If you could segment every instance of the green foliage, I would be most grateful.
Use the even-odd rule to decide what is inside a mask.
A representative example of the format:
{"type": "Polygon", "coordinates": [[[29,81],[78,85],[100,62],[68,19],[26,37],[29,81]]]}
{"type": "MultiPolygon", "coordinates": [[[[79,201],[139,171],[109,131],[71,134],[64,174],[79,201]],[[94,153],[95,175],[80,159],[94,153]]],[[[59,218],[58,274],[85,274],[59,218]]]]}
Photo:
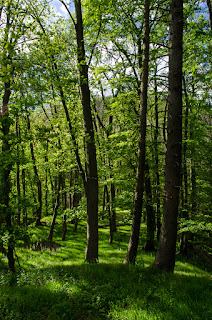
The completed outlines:
{"type": "MultiPolygon", "coordinates": [[[[100,229],[100,264],[94,265],[84,264],[82,254],[86,232],[85,225],[79,225],[78,233],[73,233],[68,226],[67,242],[61,241],[61,225],[57,225],[55,241],[61,245],[55,251],[47,248],[40,251],[24,248],[16,249],[22,269],[15,275],[9,274],[2,269],[0,276],[0,319],[15,320],[38,319],[103,319],[126,319],[130,320],[135,319],[157,320],[194,319],[199,320],[208,319],[212,316],[211,301],[211,291],[210,274],[193,265],[187,261],[177,258],[175,275],[165,274],[153,269],[146,267],[151,265],[155,254],[139,253],[136,266],[127,266],[122,264],[127,246],[130,226],[119,227],[113,244],[109,246],[108,239],[109,232],[108,228],[100,229]]],[[[48,232],[48,226],[30,229],[38,238],[45,237],[48,232]]],[[[142,224],[142,233],[146,227],[142,224]]]]}
{"type": "MultiPolygon", "coordinates": [[[[85,148],[86,137],[84,130],[78,80],[74,26],[64,18],[55,16],[46,1],[15,1],[2,1],[2,27],[0,31],[0,99],[4,96],[5,81],[11,80],[11,93],[9,105],[9,117],[0,117],[0,128],[4,122],[11,128],[7,138],[11,148],[0,155],[0,172],[2,176],[9,167],[11,184],[9,208],[0,204],[1,219],[11,214],[13,227],[12,235],[5,227],[5,220],[1,226],[0,242],[6,247],[11,237],[16,247],[22,264],[27,266],[19,280],[27,278],[31,267],[45,266],[45,261],[55,268],[63,261],[66,266],[72,261],[79,264],[83,261],[86,233],[84,227],[76,234],[68,235],[68,242],[57,249],[57,253],[43,248],[42,254],[22,247],[27,244],[46,240],[57,195],[60,191],[60,204],[55,235],[57,240],[62,227],[62,218],[66,215],[68,223],[76,217],[85,225],[86,205],[84,197],[77,208],[69,209],[74,193],[83,193],[83,186],[77,167],[75,156],[76,146],[73,142],[74,133],[82,164],[86,169],[85,148]],[[37,181],[39,176],[42,187],[42,222],[48,225],[39,229],[34,228],[39,203],[37,181]],[[5,13],[10,3],[13,17],[8,30],[4,29],[5,13]],[[62,105],[66,101],[72,127],[71,133],[62,105]],[[64,184],[58,192],[57,180],[60,173],[64,179],[64,184]],[[29,226],[28,230],[23,228],[27,216],[29,226]],[[32,143],[36,159],[32,159],[31,148],[32,143]],[[16,226],[19,213],[21,226],[16,226]],[[18,179],[20,186],[20,196],[18,189],[18,179]],[[64,194],[67,201],[65,208],[64,194]],[[61,99],[61,88],[64,95],[61,99]]],[[[99,202],[103,203],[103,186],[115,186],[114,206],[120,223],[130,223],[132,217],[137,161],[138,115],[140,95],[140,64],[139,48],[142,44],[143,28],[143,1],[116,1],[83,0],[83,13],[85,41],[87,63],[92,56],[89,67],[89,78],[93,107],[93,115],[98,163],[99,187],[99,202]]],[[[184,155],[187,168],[187,192],[182,185],[179,234],[194,235],[193,243],[201,243],[207,252],[211,252],[211,176],[212,159],[211,130],[211,33],[206,15],[201,1],[189,0],[184,3],[184,66],[186,89],[188,96],[188,134],[185,138],[185,121],[183,131],[183,142],[187,147],[184,155]],[[188,219],[181,218],[188,213],[188,219]],[[185,205],[186,191],[188,198],[185,205]]],[[[112,319],[179,319],[189,319],[190,312],[196,308],[192,302],[187,305],[179,296],[179,316],[173,304],[178,305],[173,294],[167,287],[158,292],[152,282],[147,282],[151,289],[142,301],[143,283],[138,294],[141,304],[132,293],[129,299],[122,282],[120,291],[113,286],[116,282],[114,274],[109,282],[120,299],[116,297],[107,286],[105,278],[106,268],[98,266],[95,271],[100,273],[96,290],[92,291],[91,286],[77,288],[76,299],[64,293],[59,298],[58,309],[54,306],[57,296],[54,288],[44,288],[31,310],[27,303],[33,295],[29,287],[21,298],[20,285],[16,289],[16,299],[7,301],[11,289],[6,289],[3,306],[4,319],[20,319],[25,312],[29,319],[36,319],[36,303],[42,302],[39,318],[61,318],[80,319],[76,309],[73,314],[65,309],[72,309],[75,302],[78,308],[82,302],[86,305],[83,318],[104,317],[106,310],[112,319]],[[160,310],[171,309],[160,314],[159,307],[159,294],[165,294],[160,310]],[[102,290],[106,293],[101,295],[100,277],[104,278],[102,290]],[[152,298],[151,311],[147,301],[147,297],[152,298]],[[132,299],[137,301],[138,307],[130,303],[132,299]],[[17,306],[20,299],[22,308],[17,306]],[[47,298],[51,294],[52,303],[47,298]]],[[[168,30],[169,2],[160,0],[152,3],[151,12],[150,80],[148,85],[147,154],[153,193],[153,206],[155,210],[159,201],[162,205],[162,192],[164,180],[163,169],[165,149],[166,125],[168,30]],[[158,135],[156,139],[156,97],[158,106],[158,135]],[[156,153],[159,164],[156,169],[156,153]],[[157,174],[160,180],[157,186],[157,174]]],[[[109,230],[105,229],[100,234],[101,260],[109,264],[110,273],[115,273],[111,264],[122,261],[126,252],[129,228],[116,236],[113,245],[107,246],[109,230]]],[[[153,256],[138,256],[138,265],[142,267],[152,263],[153,256]]],[[[91,269],[84,267],[75,275],[88,281],[84,273],[94,276],[91,269]]],[[[123,273],[123,277],[127,277],[126,269],[119,267],[115,271],[123,273]]],[[[201,306],[196,315],[192,312],[192,319],[200,317],[201,306]]],[[[63,281],[56,271],[53,280],[63,281]]],[[[4,189],[4,182],[0,180],[0,195],[4,189]]],[[[0,129],[0,146],[2,148],[3,133],[0,129]]],[[[39,296],[39,287],[34,293],[39,296]]],[[[131,278],[127,284],[129,292],[131,278]]],[[[28,286],[36,282],[32,279],[28,286]]],[[[201,285],[194,282],[200,290],[201,285]]],[[[139,278],[139,269],[135,276],[139,278]]],[[[147,232],[142,228],[143,235],[147,232]]],[[[175,290],[180,290],[176,284],[175,290]]],[[[189,292],[187,298],[191,300],[189,292]]]]}
{"type": "MultiPolygon", "coordinates": [[[[208,222],[198,221],[189,220],[181,219],[181,221],[180,228],[178,232],[181,233],[185,232],[198,233],[206,232],[211,233],[212,231],[212,223],[208,222]]],[[[208,218],[210,218],[209,216],[208,218]]]]}

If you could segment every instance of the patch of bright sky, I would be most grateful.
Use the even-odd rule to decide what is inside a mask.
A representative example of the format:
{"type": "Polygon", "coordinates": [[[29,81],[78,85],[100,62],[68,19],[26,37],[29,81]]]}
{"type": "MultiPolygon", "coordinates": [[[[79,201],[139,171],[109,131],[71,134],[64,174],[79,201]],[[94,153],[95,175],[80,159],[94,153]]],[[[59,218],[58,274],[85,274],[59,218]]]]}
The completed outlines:
{"type": "MultiPolygon", "coordinates": [[[[55,13],[66,18],[70,17],[69,16],[65,7],[59,0],[53,0],[52,3],[55,13]]],[[[74,5],[72,1],[71,2],[69,6],[70,12],[73,12],[74,10],[74,5]]]]}

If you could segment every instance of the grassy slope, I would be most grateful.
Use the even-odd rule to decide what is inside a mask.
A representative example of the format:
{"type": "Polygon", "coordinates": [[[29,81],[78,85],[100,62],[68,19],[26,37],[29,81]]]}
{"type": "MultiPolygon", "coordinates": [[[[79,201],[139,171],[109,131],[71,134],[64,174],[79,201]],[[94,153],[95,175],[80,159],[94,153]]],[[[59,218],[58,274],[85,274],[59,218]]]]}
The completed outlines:
{"type": "MultiPolygon", "coordinates": [[[[127,248],[130,227],[120,227],[113,244],[109,246],[108,239],[109,229],[100,229],[100,241],[99,248],[100,264],[96,265],[84,264],[84,254],[86,233],[85,226],[80,226],[76,234],[72,233],[73,226],[69,226],[69,231],[65,242],[60,241],[61,235],[61,225],[57,225],[54,240],[61,245],[56,251],[47,249],[35,251],[20,247],[17,251],[22,269],[16,276],[9,275],[0,264],[0,320],[16,320],[20,319],[35,320],[49,319],[56,320],[64,319],[68,320],[99,319],[141,319],[182,320],[191,319],[208,320],[212,318],[212,310],[211,306],[212,296],[212,285],[209,273],[177,257],[175,274],[165,274],[146,268],[154,261],[154,255],[145,253],[140,250],[135,267],[122,264],[127,248]]],[[[33,230],[37,239],[44,238],[50,227],[44,226],[33,230]]],[[[2,258],[0,263],[4,264],[6,260],[2,258]]]]}

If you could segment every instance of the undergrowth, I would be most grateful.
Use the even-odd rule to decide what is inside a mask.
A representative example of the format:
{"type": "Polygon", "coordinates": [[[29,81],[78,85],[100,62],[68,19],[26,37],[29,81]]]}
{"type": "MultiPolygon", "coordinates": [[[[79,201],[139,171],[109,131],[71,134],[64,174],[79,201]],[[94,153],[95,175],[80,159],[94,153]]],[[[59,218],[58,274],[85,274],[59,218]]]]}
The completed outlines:
{"type": "MultiPolygon", "coordinates": [[[[129,237],[130,226],[119,227],[112,245],[108,241],[109,232],[108,228],[99,229],[99,265],[84,264],[84,253],[86,237],[86,230],[85,225],[79,225],[78,232],[74,233],[70,225],[66,241],[61,241],[61,225],[56,225],[54,236],[55,247],[42,245],[37,251],[33,244],[44,241],[48,233],[49,226],[42,226],[32,230],[31,245],[19,247],[16,251],[21,269],[15,276],[7,272],[5,257],[0,258],[1,265],[0,282],[0,320],[57,320],[64,319],[69,320],[116,319],[122,320],[126,319],[130,320],[141,319],[148,320],[152,319],[165,320],[208,320],[212,318],[212,310],[211,306],[212,296],[212,287],[210,273],[200,268],[177,255],[175,274],[165,274],[149,267],[154,260],[154,253],[146,253],[140,250],[137,259],[136,266],[123,265],[123,260],[126,253],[129,237]]],[[[144,225],[140,233],[145,234],[144,225]]],[[[141,236],[140,249],[144,239],[141,236]]]]}

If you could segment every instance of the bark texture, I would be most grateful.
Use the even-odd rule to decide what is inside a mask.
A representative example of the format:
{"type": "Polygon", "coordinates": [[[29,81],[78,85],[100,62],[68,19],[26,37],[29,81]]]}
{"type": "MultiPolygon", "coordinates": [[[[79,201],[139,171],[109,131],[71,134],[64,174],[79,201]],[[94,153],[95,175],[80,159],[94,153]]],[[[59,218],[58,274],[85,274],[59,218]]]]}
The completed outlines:
{"type": "Polygon", "coordinates": [[[146,124],[147,102],[148,73],[149,69],[149,8],[150,2],[149,0],[145,0],[144,5],[144,28],[143,51],[142,68],[141,91],[140,101],[139,124],[139,130],[138,153],[138,159],[136,179],[136,186],[134,208],[132,224],[131,233],[127,253],[124,260],[124,264],[130,263],[134,264],[137,253],[139,238],[140,227],[142,208],[143,197],[144,187],[145,163],[145,156],[146,134],[146,124]]]}
{"type": "Polygon", "coordinates": [[[145,183],[146,203],[147,223],[147,238],[146,242],[144,246],[144,250],[149,251],[151,251],[155,249],[154,244],[155,224],[155,215],[152,200],[152,189],[150,177],[149,172],[149,168],[148,163],[146,163],[145,168],[145,183]]]}
{"type": "Polygon", "coordinates": [[[87,202],[87,244],[85,254],[85,261],[90,262],[98,262],[98,179],[97,168],[96,151],[95,144],[93,123],[91,109],[91,104],[89,84],[88,75],[88,66],[86,63],[86,59],[84,43],[83,28],[81,1],[79,0],[74,1],[75,6],[76,20],[75,26],[77,42],[77,49],[78,67],[80,79],[81,98],[83,110],[84,124],[85,135],[86,151],[86,169],[87,167],[85,190],[87,202]]]}
{"type": "Polygon", "coordinates": [[[179,194],[181,183],[181,160],[182,138],[182,46],[183,24],[183,0],[172,0],[170,7],[170,41],[169,64],[169,84],[168,107],[168,131],[167,146],[165,168],[165,180],[164,193],[163,216],[159,246],[155,259],[154,266],[168,272],[174,272],[177,229],[177,223],[179,199],[179,194]]]}

